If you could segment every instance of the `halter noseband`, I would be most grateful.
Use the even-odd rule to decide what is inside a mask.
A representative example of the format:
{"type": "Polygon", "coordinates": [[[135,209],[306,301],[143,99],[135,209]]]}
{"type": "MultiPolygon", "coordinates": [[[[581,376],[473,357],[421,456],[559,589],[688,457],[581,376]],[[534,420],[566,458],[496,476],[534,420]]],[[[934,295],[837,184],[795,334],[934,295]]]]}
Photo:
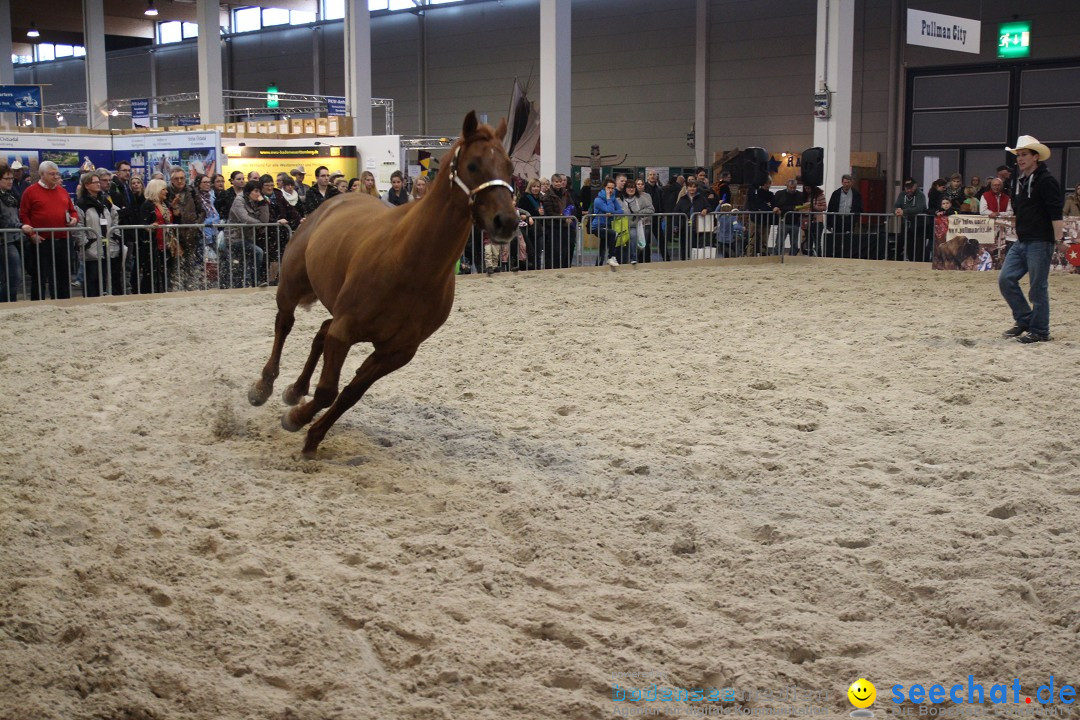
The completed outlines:
{"type": "Polygon", "coordinates": [[[480,192],[493,187],[504,187],[513,195],[514,191],[511,184],[500,179],[492,179],[480,184],[476,188],[471,189],[462,181],[457,172],[457,161],[460,151],[464,145],[464,139],[461,144],[456,148],[451,161],[450,170],[450,177],[457,186],[468,196],[470,207],[474,204],[477,196],[480,192]]]}

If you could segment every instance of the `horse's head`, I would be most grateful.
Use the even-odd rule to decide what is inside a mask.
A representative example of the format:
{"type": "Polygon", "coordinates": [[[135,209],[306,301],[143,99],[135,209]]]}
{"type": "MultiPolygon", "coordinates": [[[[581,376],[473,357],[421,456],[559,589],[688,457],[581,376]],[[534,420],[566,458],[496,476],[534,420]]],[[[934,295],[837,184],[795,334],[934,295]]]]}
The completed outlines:
{"type": "Polygon", "coordinates": [[[485,229],[494,242],[504,244],[511,240],[518,226],[518,215],[514,205],[513,190],[510,184],[513,166],[502,144],[506,131],[506,119],[502,121],[496,130],[487,125],[478,123],[475,111],[470,111],[464,122],[461,138],[451,160],[451,181],[468,195],[473,214],[473,219],[485,229]]]}

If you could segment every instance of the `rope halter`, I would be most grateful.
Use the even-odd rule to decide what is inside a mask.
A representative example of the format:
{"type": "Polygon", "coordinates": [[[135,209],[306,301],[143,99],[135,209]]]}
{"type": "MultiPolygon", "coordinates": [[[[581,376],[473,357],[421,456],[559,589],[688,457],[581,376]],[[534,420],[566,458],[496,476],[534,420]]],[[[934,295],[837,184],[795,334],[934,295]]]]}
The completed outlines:
{"type": "Polygon", "coordinates": [[[462,181],[457,172],[457,162],[460,151],[464,145],[464,141],[455,150],[451,163],[450,170],[450,177],[453,181],[469,198],[469,205],[472,206],[475,202],[477,195],[484,190],[495,187],[505,187],[511,194],[512,198],[514,191],[511,184],[501,179],[493,179],[482,183],[475,188],[471,189],[462,181]]]}

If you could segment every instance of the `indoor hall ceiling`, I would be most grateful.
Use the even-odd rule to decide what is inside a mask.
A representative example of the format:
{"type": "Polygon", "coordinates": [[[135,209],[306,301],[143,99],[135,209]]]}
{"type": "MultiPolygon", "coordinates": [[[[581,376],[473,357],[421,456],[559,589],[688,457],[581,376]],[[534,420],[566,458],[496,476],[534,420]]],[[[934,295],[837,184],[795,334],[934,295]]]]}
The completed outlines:
{"type": "MultiPolygon", "coordinates": [[[[30,42],[52,42],[74,44],[82,44],[83,19],[82,0],[48,0],[44,1],[16,0],[11,3],[12,40],[14,44],[24,44],[30,42]],[[35,41],[29,39],[26,35],[32,21],[42,35],[35,41]]],[[[159,12],[157,17],[146,16],[147,0],[103,0],[106,35],[125,37],[153,39],[155,21],[177,20],[194,22],[196,18],[196,0],[153,0],[159,12]]],[[[221,3],[222,12],[226,13],[233,8],[249,6],[273,7],[294,10],[316,11],[317,0],[251,0],[243,2],[221,3]]]]}

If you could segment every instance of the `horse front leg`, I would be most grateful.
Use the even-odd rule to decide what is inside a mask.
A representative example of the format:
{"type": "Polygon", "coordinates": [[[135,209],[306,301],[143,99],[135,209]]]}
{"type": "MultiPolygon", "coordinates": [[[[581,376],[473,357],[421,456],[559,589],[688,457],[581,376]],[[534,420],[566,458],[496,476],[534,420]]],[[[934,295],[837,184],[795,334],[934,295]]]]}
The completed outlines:
{"type": "Polygon", "coordinates": [[[345,324],[340,318],[333,318],[325,335],[323,343],[323,365],[313,398],[309,401],[301,404],[284,413],[281,419],[282,428],[294,433],[310,422],[319,411],[330,406],[337,396],[341,370],[342,366],[353,343],[351,339],[343,339],[348,334],[345,324]]]}
{"type": "Polygon", "coordinates": [[[314,459],[319,445],[332,425],[348,410],[355,405],[377,380],[407,364],[415,355],[416,347],[392,353],[381,353],[377,350],[367,357],[356,373],[354,379],[338,394],[337,398],[327,412],[318,419],[309,429],[302,454],[305,458],[314,459]]]}
{"type": "Polygon", "coordinates": [[[287,405],[295,406],[308,394],[310,379],[323,352],[326,335],[333,320],[331,317],[323,323],[313,339],[310,353],[303,369],[296,381],[283,392],[282,399],[287,405]]]}
{"type": "Polygon", "coordinates": [[[278,376],[281,355],[285,341],[292,329],[295,319],[294,311],[278,309],[275,321],[275,335],[272,352],[259,380],[255,382],[249,390],[248,398],[250,403],[255,406],[261,406],[272,394],[274,382],[278,376]]]}

